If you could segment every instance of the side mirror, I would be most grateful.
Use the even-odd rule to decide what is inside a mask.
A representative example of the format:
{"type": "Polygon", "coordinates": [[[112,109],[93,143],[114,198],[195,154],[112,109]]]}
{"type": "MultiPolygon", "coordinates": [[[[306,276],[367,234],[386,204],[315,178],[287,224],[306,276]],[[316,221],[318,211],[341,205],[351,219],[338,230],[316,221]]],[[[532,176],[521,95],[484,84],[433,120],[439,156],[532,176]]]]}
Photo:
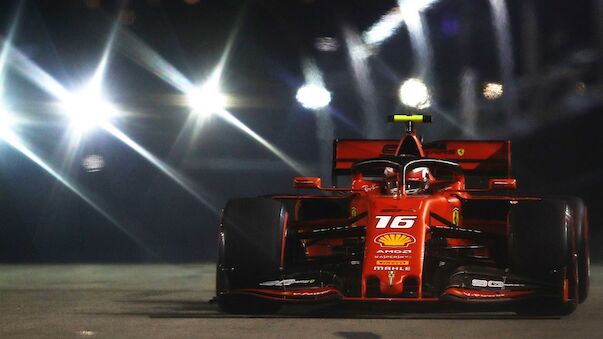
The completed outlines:
{"type": "Polygon", "coordinates": [[[295,177],[294,180],[294,188],[299,188],[320,189],[321,187],[321,179],[318,177],[295,177]]]}
{"type": "Polygon", "coordinates": [[[489,181],[488,186],[489,190],[505,190],[516,189],[517,187],[517,183],[516,179],[510,179],[506,178],[504,179],[489,179],[489,181]]]}

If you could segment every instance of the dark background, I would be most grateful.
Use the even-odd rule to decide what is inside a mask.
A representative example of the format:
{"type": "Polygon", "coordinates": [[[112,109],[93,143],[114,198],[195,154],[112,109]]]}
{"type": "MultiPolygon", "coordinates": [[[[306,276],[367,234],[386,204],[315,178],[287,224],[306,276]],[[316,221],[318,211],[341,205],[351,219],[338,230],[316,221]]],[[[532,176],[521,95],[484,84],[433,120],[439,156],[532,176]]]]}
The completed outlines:
{"type": "MultiPolygon", "coordinates": [[[[85,136],[77,146],[67,147],[68,124],[57,112],[53,98],[8,65],[1,98],[24,122],[15,128],[26,144],[109,213],[120,226],[116,226],[10,145],[0,141],[0,261],[72,262],[77,261],[197,261],[214,259],[219,210],[229,198],[293,191],[290,180],[297,173],[249,136],[215,116],[198,126],[187,125],[188,109],[180,104],[183,93],[143,67],[131,55],[140,49],[118,34],[104,82],[105,94],[128,115],[116,119],[114,124],[142,146],[183,174],[210,204],[205,206],[131,149],[106,132],[98,130],[85,136]],[[105,166],[100,172],[87,172],[80,163],[90,153],[104,156],[105,166]],[[68,149],[76,154],[72,166],[62,166],[68,149]]],[[[18,2],[3,1],[0,7],[0,35],[8,40],[10,28],[16,22],[12,45],[67,88],[75,89],[94,73],[115,22],[121,32],[142,42],[194,83],[204,81],[218,63],[231,36],[233,40],[221,81],[222,89],[230,97],[228,111],[261,136],[306,167],[309,175],[324,175],[330,167],[323,154],[330,151],[331,143],[318,137],[316,115],[295,101],[296,90],[304,83],[303,61],[314,60],[334,98],[323,112],[333,119],[332,134],[339,139],[368,137],[363,101],[348,53],[345,32],[362,33],[397,4],[393,1],[178,1],[47,0],[18,2]],[[339,45],[336,51],[321,51],[314,46],[318,37],[334,37],[339,45]]],[[[510,21],[504,26],[511,33],[513,90],[504,92],[514,94],[512,114],[505,114],[506,97],[488,102],[480,96],[482,83],[503,79],[494,34],[494,21],[488,0],[440,0],[424,12],[434,59],[429,84],[433,98],[433,125],[419,127],[426,140],[457,138],[512,139],[514,172],[523,193],[582,196],[589,208],[591,243],[594,257],[602,258],[601,197],[603,178],[601,125],[603,109],[603,23],[603,2],[599,0],[555,1],[506,1],[510,21]],[[460,99],[462,74],[470,69],[475,74],[478,112],[474,135],[466,132],[460,99]]],[[[378,138],[399,138],[400,126],[386,125],[385,115],[404,112],[397,95],[401,81],[415,75],[417,61],[412,52],[407,28],[403,27],[367,59],[375,104],[378,138]]]]}

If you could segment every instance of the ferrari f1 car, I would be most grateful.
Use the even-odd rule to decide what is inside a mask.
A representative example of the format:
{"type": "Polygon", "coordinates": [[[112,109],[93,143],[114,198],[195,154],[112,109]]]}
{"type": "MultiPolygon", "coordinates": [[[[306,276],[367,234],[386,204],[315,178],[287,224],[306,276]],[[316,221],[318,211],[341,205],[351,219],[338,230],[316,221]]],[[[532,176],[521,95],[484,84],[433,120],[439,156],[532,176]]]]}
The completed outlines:
{"type": "Polygon", "coordinates": [[[536,197],[510,194],[516,187],[516,180],[511,177],[511,141],[439,141],[422,144],[413,127],[413,123],[430,122],[432,117],[423,115],[393,115],[390,120],[407,124],[402,140],[338,140],[334,141],[333,187],[322,188],[317,177],[294,177],[294,186],[299,189],[314,189],[315,194],[277,195],[230,200],[224,208],[219,231],[219,255],[216,280],[217,303],[223,311],[233,313],[264,313],[277,311],[282,304],[298,302],[347,301],[403,302],[448,301],[463,303],[507,303],[519,312],[554,315],[568,314],[587,298],[589,281],[589,259],[587,210],[581,199],[573,197],[536,197]],[[348,178],[348,187],[337,187],[336,183],[343,178],[348,178]]]}

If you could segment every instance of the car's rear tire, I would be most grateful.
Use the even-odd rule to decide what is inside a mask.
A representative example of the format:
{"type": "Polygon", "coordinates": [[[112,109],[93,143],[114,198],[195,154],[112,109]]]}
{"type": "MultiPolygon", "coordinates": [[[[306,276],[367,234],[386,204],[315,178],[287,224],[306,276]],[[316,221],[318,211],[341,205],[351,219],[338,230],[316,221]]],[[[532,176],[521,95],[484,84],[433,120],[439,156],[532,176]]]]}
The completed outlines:
{"type": "Polygon", "coordinates": [[[264,314],[277,312],[281,306],[278,302],[240,293],[236,290],[257,287],[259,282],[263,279],[273,279],[281,275],[283,243],[288,215],[285,208],[281,202],[265,198],[247,198],[228,201],[224,210],[219,234],[217,271],[216,276],[216,285],[217,303],[221,310],[228,313],[245,314],[264,314]]]}
{"type": "Polygon", "coordinates": [[[565,315],[574,311],[578,302],[578,292],[579,288],[577,260],[573,255],[574,240],[575,234],[573,215],[565,213],[572,209],[566,201],[555,199],[547,199],[539,201],[521,201],[510,210],[509,217],[509,266],[512,272],[524,277],[548,284],[553,292],[550,296],[537,299],[529,300],[518,307],[518,313],[522,314],[557,315],[565,315]],[[567,279],[568,298],[565,297],[566,279],[567,279]]]}

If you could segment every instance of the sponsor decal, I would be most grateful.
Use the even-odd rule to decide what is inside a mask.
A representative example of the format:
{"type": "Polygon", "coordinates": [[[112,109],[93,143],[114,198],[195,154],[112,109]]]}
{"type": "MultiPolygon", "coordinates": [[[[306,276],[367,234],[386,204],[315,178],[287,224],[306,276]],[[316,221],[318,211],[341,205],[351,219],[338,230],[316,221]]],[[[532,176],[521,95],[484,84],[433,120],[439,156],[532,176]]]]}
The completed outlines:
{"type": "Polygon", "coordinates": [[[454,208],[452,214],[452,222],[453,224],[458,226],[459,225],[460,213],[458,208],[454,208]]]}
{"type": "Polygon", "coordinates": [[[502,288],[501,289],[505,287],[522,287],[526,285],[522,284],[508,284],[502,281],[490,280],[476,279],[472,279],[471,284],[472,286],[477,287],[502,288]]]}
{"type": "Polygon", "coordinates": [[[311,284],[315,282],[317,280],[313,279],[304,280],[290,279],[284,279],[282,280],[276,280],[263,282],[258,285],[263,286],[274,286],[278,287],[287,286],[294,284],[311,284]]]}
{"type": "Polygon", "coordinates": [[[373,185],[362,185],[361,188],[366,192],[372,191],[378,189],[379,187],[379,186],[375,184],[373,185]]]}
{"type": "Polygon", "coordinates": [[[410,271],[410,267],[408,266],[374,266],[373,269],[375,271],[410,271]]]}
{"type": "Polygon", "coordinates": [[[377,255],[373,257],[375,258],[373,259],[389,259],[393,260],[398,259],[409,259],[413,257],[409,255],[377,255]]]}
{"type": "Polygon", "coordinates": [[[407,260],[377,260],[377,265],[394,265],[405,266],[409,265],[409,261],[407,260]]]}
{"type": "Polygon", "coordinates": [[[459,148],[458,150],[457,148],[457,153],[459,156],[463,156],[465,154],[465,150],[463,148],[459,148]]]}
{"type": "Polygon", "coordinates": [[[506,295],[502,293],[491,294],[475,292],[466,291],[462,291],[462,294],[466,296],[466,297],[477,298],[497,298],[506,297],[506,295]]]}
{"type": "Polygon", "coordinates": [[[411,228],[414,224],[417,216],[397,216],[392,219],[392,216],[379,216],[379,215],[375,217],[378,219],[376,226],[377,229],[381,229],[389,227],[389,228],[400,229],[411,228]]]}
{"type": "Polygon", "coordinates": [[[295,296],[317,296],[332,293],[334,292],[331,290],[321,290],[319,291],[302,291],[304,292],[296,291],[292,291],[290,295],[295,296]]]}
{"type": "Polygon", "coordinates": [[[410,255],[412,251],[409,249],[380,249],[375,252],[377,253],[374,257],[374,259],[393,259],[391,260],[400,259],[409,259],[413,257],[410,255]]]}
{"type": "Polygon", "coordinates": [[[357,215],[357,211],[356,207],[352,207],[351,210],[351,217],[356,217],[357,215]]]}
{"type": "Polygon", "coordinates": [[[381,254],[411,254],[412,252],[412,250],[408,249],[403,250],[399,249],[380,249],[376,251],[376,253],[381,254]]]}
{"type": "Polygon", "coordinates": [[[393,271],[389,271],[388,276],[388,280],[390,288],[391,287],[393,286],[393,281],[395,276],[395,272],[393,271]]]}
{"type": "Polygon", "coordinates": [[[415,238],[411,234],[393,232],[391,233],[387,233],[377,236],[374,240],[374,242],[380,244],[381,247],[405,247],[416,242],[415,238]]]}

